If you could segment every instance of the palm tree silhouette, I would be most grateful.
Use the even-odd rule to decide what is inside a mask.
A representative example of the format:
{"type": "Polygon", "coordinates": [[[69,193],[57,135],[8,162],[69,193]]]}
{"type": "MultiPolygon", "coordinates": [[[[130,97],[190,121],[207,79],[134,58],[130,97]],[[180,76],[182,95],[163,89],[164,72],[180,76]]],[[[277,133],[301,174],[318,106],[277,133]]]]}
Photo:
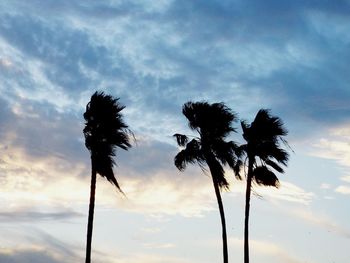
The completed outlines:
{"type": "Polygon", "coordinates": [[[194,137],[190,142],[188,136],[180,134],[175,134],[176,139],[179,146],[184,147],[175,157],[174,162],[176,167],[182,172],[188,163],[193,164],[197,162],[204,172],[206,163],[209,168],[219,208],[222,227],[223,255],[224,263],[228,263],[227,239],[225,218],[223,205],[220,190],[223,189],[228,189],[229,185],[224,175],[223,165],[228,165],[234,169],[236,165],[236,158],[235,154],[238,147],[233,141],[225,141],[228,135],[236,130],[231,126],[237,119],[235,114],[227,107],[222,103],[218,103],[210,104],[206,102],[188,102],[184,104],[182,111],[188,120],[189,127],[193,130],[199,133],[199,137],[194,137]]]}
{"type": "Polygon", "coordinates": [[[248,160],[248,167],[246,193],[245,219],[244,232],[244,262],[249,263],[249,241],[248,237],[249,223],[250,201],[252,181],[259,185],[268,186],[279,187],[279,181],[274,171],[268,168],[272,168],[279,173],[283,173],[284,171],[280,165],[288,166],[287,165],[289,155],[285,150],[281,148],[281,141],[284,145],[288,145],[287,141],[282,137],[287,135],[287,131],[284,127],[282,120],[276,116],[271,116],[269,110],[261,109],[257,114],[253,122],[249,126],[246,122],[242,121],[241,124],[243,131],[243,138],[248,142],[240,147],[242,153],[246,155],[246,160],[248,160]]]}
{"type": "Polygon", "coordinates": [[[86,259],[86,263],[91,263],[91,246],[93,225],[94,207],[95,199],[96,177],[97,173],[104,177],[118,189],[122,194],[122,191],[114,175],[112,167],[115,163],[113,158],[116,154],[116,148],[118,147],[127,150],[131,145],[129,141],[129,130],[123,119],[121,112],[125,107],[119,104],[119,98],[114,98],[110,95],[106,95],[102,92],[95,92],[92,96],[90,101],[86,107],[86,112],[84,113],[85,127],[83,131],[85,138],[85,144],[91,155],[91,178],[90,199],[87,232],[86,259]]]}

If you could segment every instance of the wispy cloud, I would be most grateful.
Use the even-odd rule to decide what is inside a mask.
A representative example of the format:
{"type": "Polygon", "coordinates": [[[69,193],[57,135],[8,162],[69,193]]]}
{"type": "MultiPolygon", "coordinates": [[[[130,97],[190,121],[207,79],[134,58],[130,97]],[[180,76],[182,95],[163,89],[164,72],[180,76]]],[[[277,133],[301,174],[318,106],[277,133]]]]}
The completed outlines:
{"type": "MultiPolygon", "coordinates": [[[[314,149],[312,153],[315,156],[327,159],[333,160],[338,163],[344,173],[340,180],[346,183],[350,183],[349,177],[350,171],[350,135],[349,137],[350,128],[349,124],[343,124],[343,125],[333,128],[328,131],[328,135],[318,140],[318,142],[314,143],[314,149]]],[[[335,191],[342,194],[350,194],[350,185],[341,185],[336,187],[335,191]]]]}
{"type": "MultiPolygon", "coordinates": [[[[257,186],[258,185],[253,186],[253,192],[258,196],[267,200],[274,202],[283,202],[285,201],[293,203],[297,203],[305,205],[309,205],[315,197],[315,193],[305,191],[304,189],[292,183],[285,181],[281,181],[281,185],[280,188],[267,187],[257,186]]],[[[231,190],[232,194],[245,194],[245,181],[241,182],[236,182],[232,185],[231,190]]]]}
{"type": "Polygon", "coordinates": [[[60,263],[58,262],[66,263],[70,262],[71,259],[66,259],[66,258],[53,253],[47,251],[43,248],[34,248],[30,249],[1,249],[0,252],[0,261],[4,263],[29,263],[33,262],[42,263],[60,263]]]}
{"type": "Polygon", "coordinates": [[[0,251],[0,261],[8,263],[26,262],[51,263],[62,262],[67,263],[81,260],[76,250],[75,246],[61,241],[49,234],[35,228],[26,228],[26,233],[23,232],[23,229],[20,225],[15,233],[11,227],[4,231],[8,237],[1,241],[3,245],[0,251]],[[15,239],[11,242],[15,242],[16,246],[7,246],[13,237],[15,239]],[[22,238],[19,244],[17,235],[20,235],[22,238]]]}
{"type": "Polygon", "coordinates": [[[297,218],[301,219],[311,225],[315,225],[324,229],[325,231],[332,232],[342,237],[349,239],[350,237],[350,229],[337,223],[338,222],[334,219],[333,219],[326,215],[313,212],[310,210],[294,209],[292,209],[288,211],[285,210],[287,213],[297,218]]]}
{"type": "MultiPolygon", "coordinates": [[[[269,262],[277,262],[296,263],[300,263],[305,262],[305,260],[294,255],[291,251],[284,247],[279,244],[274,243],[270,241],[266,241],[254,239],[250,239],[250,247],[253,252],[254,250],[254,255],[251,255],[252,261],[256,256],[256,259],[260,258],[264,258],[265,260],[269,260],[269,262]]],[[[241,248],[243,243],[243,239],[234,238],[230,238],[229,241],[233,246],[241,248]]]]}
{"type": "Polygon", "coordinates": [[[331,187],[331,185],[327,183],[323,183],[320,185],[320,189],[330,189],[331,187]]]}
{"type": "Polygon", "coordinates": [[[159,243],[146,243],[144,244],[143,245],[143,246],[149,249],[167,249],[174,248],[175,246],[175,244],[171,243],[157,244],[159,243]]]}
{"type": "Polygon", "coordinates": [[[82,214],[75,212],[71,211],[61,212],[46,212],[28,211],[24,210],[26,211],[12,211],[0,212],[0,221],[3,222],[18,222],[35,221],[37,222],[43,220],[65,220],[77,217],[81,217],[83,215],[82,214]]]}
{"type": "Polygon", "coordinates": [[[350,195],[350,186],[348,185],[340,185],[342,186],[338,186],[335,190],[336,192],[347,195],[350,195]]]}
{"type": "MultiPolygon", "coordinates": [[[[191,168],[180,174],[172,164],[177,149],[170,135],[187,130],[186,121],[181,112],[181,105],[188,100],[224,101],[244,118],[251,118],[259,107],[271,108],[288,123],[291,141],[300,138],[308,139],[317,132],[324,135],[316,144],[315,155],[332,160],[345,170],[340,182],[331,181],[318,182],[315,193],[305,190],[304,181],[297,185],[283,180],[280,189],[254,187],[256,193],[271,202],[312,206],[319,191],[332,190],[345,194],[349,194],[349,124],[343,124],[349,120],[349,47],[350,35],[348,31],[350,6],[348,1],[320,1],[313,3],[306,1],[205,1],[168,0],[156,1],[87,1],[83,3],[66,0],[28,1],[0,1],[0,148],[1,152],[0,173],[0,200],[3,205],[0,212],[4,221],[12,215],[18,222],[74,218],[81,205],[86,206],[89,186],[89,154],[85,149],[82,133],[83,123],[82,114],[92,92],[99,89],[120,97],[126,108],[124,112],[127,122],[138,138],[138,146],[127,153],[118,152],[116,175],[127,195],[123,200],[104,179],[97,182],[98,205],[151,215],[198,217],[216,209],[215,198],[210,180],[199,169],[191,168]],[[335,126],[327,136],[326,128],[335,126]]],[[[64,261],[44,252],[43,246],[36,249],[29,247],[9,250],[13,261],[26,255],[40,262],[39,253],[48,262],[64,261]]],[[[189,260],[141,253],[137,255],[122,256],[119,262],[188,262],[189,260]]],[[[275,254],[281,262],[300,262],[284,250],[269,244],[265,250],[275,254]]],[[[299,218],[339,231],[326,220],[300,213],[299,218]]],[[[244,182],[235,182],[225,198],[244,194],[244,182]]],[[[102,258],[100,262],[115,262],[114,258],[102,258]]]]}

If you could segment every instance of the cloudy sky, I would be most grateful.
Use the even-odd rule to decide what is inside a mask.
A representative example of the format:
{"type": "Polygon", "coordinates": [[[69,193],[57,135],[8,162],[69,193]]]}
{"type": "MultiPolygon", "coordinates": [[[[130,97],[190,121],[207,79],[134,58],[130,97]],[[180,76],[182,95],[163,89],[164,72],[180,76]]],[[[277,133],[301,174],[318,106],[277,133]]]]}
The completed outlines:
{"type": "MultiPolygon", "coordinates": [[[[173,164],[173,157],[179,150],[171,135],[177,132],[191,134],[181,110],[183,102],[194,101],[224,102],[244,119],[251,121],[259,108],[268,108],[283,119],[289,131],[288,140],[294,151],[285,174],[280,175],[281,189],[254,187],[251,209],[251,261],[262,263],[315,263],[348,263],[350,239],[350,86],[350,2],[346,0],[326,1],[233,0],[229,1],[189,0],[72,1],[64,0],[0,0],[0,263],[59,263],[83,262],[84,258],[90,177],[89,152],[85,149],[82,131],[84,124],[82,115],[92,93],[97,89],[118,97],[125,106],[125,119],[137,137],[137,144],[128,152],[118,152],[116,175],[127,197],[121,196],[104,178],[98,178],[92,254],[94,262],[113,263],[212,263],[221,261],[220,220],[213,188],[209,177],[194,165],[181,174],[173,164]]],[[[230,191],[223,193],[228,229],[230,262],[243,262],[243,247],[244,183],[234,179],[231,171],[226,170],[231,182],[230,191]]],[[[240,129],[237,123],[238,133],[231,138],[241,143],[240,129]]]]}

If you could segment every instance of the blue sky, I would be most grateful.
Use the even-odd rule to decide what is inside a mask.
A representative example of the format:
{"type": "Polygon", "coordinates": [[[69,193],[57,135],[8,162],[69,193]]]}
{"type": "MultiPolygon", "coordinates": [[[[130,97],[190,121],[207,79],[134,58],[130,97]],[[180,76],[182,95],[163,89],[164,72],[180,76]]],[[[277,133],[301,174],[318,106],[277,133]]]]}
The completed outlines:
{"type": "MultiPolygon", "coordinates": [[[[259,108],[268,108],[283,119],[289,131],[288,140],[294,151],[285,174],[280,176],[281,189],[254,187],[251,210],[251,257],[253,262],[322,263],[346,263],[349,257],[350,233],[348,201],[350,196],[350,15],[350,1],[208,1],[163,0],[157,1],[77,1],[1,0],[0,5],[0,202],[0,262],[16,262],[80,262],[84,258],[90,175],[89,152],[85,149],[82,131],[84,125],[82,115],[93,91],[100,90],[120,98],[125,107],[125,118],[137,139],[137,144],[128,152],[118,152],[116,175],[127,197],[122,197],[106,180],[98,179],[93,240],[93,258],[95,262],[144,263],[172,263],[221,262],[220,221],[211,180],[197,167],[189,167],[181,174],[172,163],[178,149],[171,135],[177,132],[190,133],[180,107],[188,101],[224,102],[244,119],[251,121],[259,108]]],[[[227,175],[231,180],[231,190],[222,194],[226,211],[231,262],[243,262],[243,247],[244,183],[235,180],[231,171],[227,170],[227,175]]],[[[239,129],[232,139],[241,141],[239,129]]]]}

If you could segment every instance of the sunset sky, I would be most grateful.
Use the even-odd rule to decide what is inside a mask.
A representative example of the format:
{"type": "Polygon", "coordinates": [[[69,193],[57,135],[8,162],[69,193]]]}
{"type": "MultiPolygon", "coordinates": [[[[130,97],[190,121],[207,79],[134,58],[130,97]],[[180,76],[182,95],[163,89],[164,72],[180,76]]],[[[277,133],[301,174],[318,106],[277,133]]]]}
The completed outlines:
{"type": "MultiPolygon", "coordinates": [[[[128,152],[118,151],[114,171],[126,197],[122,196],[104,178],[98,178],[97,185],[92,258],[95,263],[222,263],[220,219],[213,187],[209,176],[196,166],[190,166],[182,173],[173,165],[173,158],[179,150],[172,135],[176,133],[192,134],[180,109],[186,101],[223,102],[245,120],[252,121],[259,108],[269,108],[273,114],[282,118],[289,132],[287,139],[293,150],[286,173],[280,176],[281,189],[255,187],[251,202],[250,238],[251,242],[251,263],[348,263],[350,255],[350,0],[325,1],[233,0],[155,0],[85,1],[57,0],[0,0],[0,263],[67,263],[84,262],[90,179],[90,156],[84,144],[82,115],[93,91],[100,90],[119,98],[125,106],[124,117],[138,140],[128,152]]],[[[230,262],[243,262],[244,181],[234,179],[233,172],[227,169],[226,174],[231,183],[230,191],[223,192],[228,232],[230,262]]],[[[230,139],[243,143],[240,125],[236,122],[237,132],[230,139]]]]}

